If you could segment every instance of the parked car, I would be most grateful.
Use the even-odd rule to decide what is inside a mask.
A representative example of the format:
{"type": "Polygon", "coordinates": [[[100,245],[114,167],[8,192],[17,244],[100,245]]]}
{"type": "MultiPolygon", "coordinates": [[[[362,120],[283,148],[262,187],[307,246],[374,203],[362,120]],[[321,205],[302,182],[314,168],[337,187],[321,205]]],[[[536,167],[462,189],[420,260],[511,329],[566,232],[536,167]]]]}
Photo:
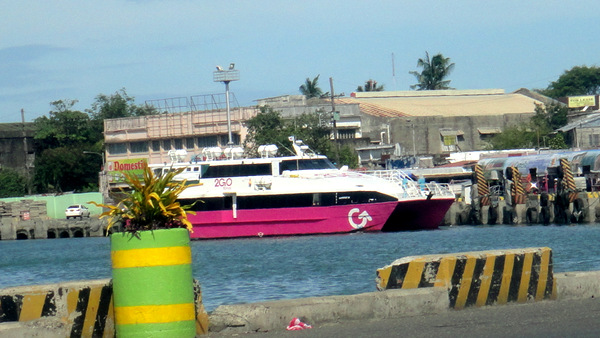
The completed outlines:
{"type": "Polygon", "coordinates": [[[66,220],[72,217],[74,218],[78,217],[82,219],[84,217],[90,217],[90,212],[88,208],[86,206],[82,205],[72,205],[67,208],[65,212],[66,216],[66,220]]]}

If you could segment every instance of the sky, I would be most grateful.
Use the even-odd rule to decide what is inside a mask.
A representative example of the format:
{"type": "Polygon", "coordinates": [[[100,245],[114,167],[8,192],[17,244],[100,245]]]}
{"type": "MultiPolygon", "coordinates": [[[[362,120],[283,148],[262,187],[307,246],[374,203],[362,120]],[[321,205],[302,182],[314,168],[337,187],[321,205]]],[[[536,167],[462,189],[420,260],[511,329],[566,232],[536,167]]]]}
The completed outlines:
{"type": "Polygon", "coordinates": [[[419,71],[417,59],[440,53],[456,64],[449,78],[450,86],[457,89],[504,89],[507,93],[522,88],[545,88],[567,70],[579,65],[596,66],[600,65],[600,0],[563,1],[547,0],[541,1],[492,0],[418,1],[316,1],[256,0],[250,1],[160,0],[88,0],[18,1],[0,0],[0,123],[21,122],[21,108],[28,122],[53,110],[50,102],[61,100],[78,100],[73,109],[83,111],[90,109],[98,94],[112,95],[123,87],[138,105],[150,100],[224,93],[225,84],[212,81],[216,65],[227,67],[232,62],[240,72],[240,80],[230,83],[230,89],[240,106],[254,106],[257,99],[299,93],[299,85],[319,75],[319,87],[330,92],[330,77],[336,94],[343,93],[347,96],[371,78],[389,90],[409,90],[417,81],[410,71],[419,71]]]}

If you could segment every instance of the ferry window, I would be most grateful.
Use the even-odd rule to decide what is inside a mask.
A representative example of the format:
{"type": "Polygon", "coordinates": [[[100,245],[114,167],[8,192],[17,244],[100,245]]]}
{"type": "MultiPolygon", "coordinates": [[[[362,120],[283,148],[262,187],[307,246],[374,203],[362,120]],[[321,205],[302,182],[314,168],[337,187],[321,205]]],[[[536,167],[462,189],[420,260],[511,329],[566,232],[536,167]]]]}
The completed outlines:
{"type": "Polygon", "coordinates": [[[174,141],[174,145],[175,149],[183,149],[183,140],[181,139],[175,139],[174,141]]]}
{"type": "Polygon", "coordinates": [[[283,161],[280,165],[280,174],[286,170],[299,170],[322,169],[335,169],[335,166],[327,159],[303,159],[301,160],[289,160],[283,161]]]}
{"type": "Polygon", "coordinates": [[[126,154],[127,152],[126,144],[124,143],[112,143],[108,144],[108,150],[109,154],[113,155],[120,154],[126,154]]]}
{"type": "Polygon", "coordinates": [[[199,167],[195,167],[194,166],[193,171],[199,171],[199,167]]]}
{"type": "Polygon", "coordinates": [[[170,150],[171,150],[171,140],[163,140],[163,150],[167,151],[170,150]]]}
{"type": "Polygon", "coordinates": [[[188,149],[194,149],[194,138],[187,138],[185,140],[187,150],[188,149]]]}
{"type": "Polygon", "coordinates": [[[160,150],[160,141],[156,140],[155,140],[151,142],[151,147],[152,151],[154,151],[159,152],[160,150]]]}
{"type": "Polygon", "coordinates": [[[148,151],[148,143],[145,141],[141,141],[139,142],[131,142],[130,145],[130,151],[133,153],[143,153],[148,151]]]}
{"type": "Polygon", "coordinates": [[[247,176],[264,176],[271,175],[271,168],[270,164],[242,164],[238,165],[214,165],[208,166],[206,172],[202,174],[202,178],[234,177],[247,176]]]}

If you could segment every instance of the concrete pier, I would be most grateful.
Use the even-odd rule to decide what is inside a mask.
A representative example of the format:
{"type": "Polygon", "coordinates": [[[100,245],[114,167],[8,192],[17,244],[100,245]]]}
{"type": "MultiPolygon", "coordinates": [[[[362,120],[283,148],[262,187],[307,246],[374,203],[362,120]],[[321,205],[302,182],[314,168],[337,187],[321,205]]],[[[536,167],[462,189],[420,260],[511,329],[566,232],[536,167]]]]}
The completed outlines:
{"type": "Polygon", "coordinates": [[[490,205],[478,206],[476,199],[468,203],[463,199],[459,198],[451,207],[445,216],[443,225],[484,225],[507,224],[553,224],[593,223],[600,219],[600,192],[579,192],[573,198],[572,202],[563,197],[559,201],[555,194],[531,194],[525,195],[524,204],[512,204],[501,196],[492,201],[490,205]]]}

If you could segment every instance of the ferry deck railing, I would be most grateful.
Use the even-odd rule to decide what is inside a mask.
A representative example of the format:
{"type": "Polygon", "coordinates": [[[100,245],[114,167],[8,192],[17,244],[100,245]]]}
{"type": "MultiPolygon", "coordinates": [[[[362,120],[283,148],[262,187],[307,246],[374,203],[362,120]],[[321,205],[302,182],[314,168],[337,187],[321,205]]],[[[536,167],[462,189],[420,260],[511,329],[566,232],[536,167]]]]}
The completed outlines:
{"type": "Polygon", "coordinates": [[[389,181],[398,185],[402,188],[401,193],[402,197],[414,198],[419,197],[427,197],[431,195],[439,197],[454,197],[454,194],[450,188],[449,184],[433,182],[416,182],[407,174],[401,170],[396,169],[394,170],[375,170],[365,171],[364,174],[378,177],[389,181]]]}

